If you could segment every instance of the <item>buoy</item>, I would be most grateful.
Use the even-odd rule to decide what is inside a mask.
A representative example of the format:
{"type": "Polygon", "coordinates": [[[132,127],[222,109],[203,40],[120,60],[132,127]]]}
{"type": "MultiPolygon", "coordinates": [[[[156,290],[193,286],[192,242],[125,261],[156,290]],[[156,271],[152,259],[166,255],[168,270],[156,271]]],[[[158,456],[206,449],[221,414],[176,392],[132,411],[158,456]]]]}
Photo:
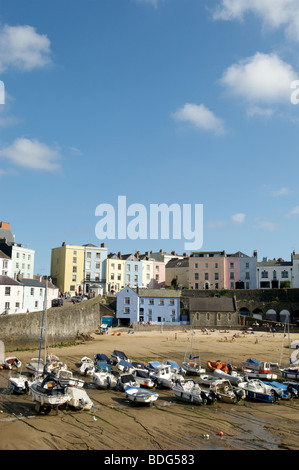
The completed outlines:
{"type": "Polygon", "coordinates": [[[223,432],[221,430],[219,433],[219,436],[223,437],[223,432]]]}

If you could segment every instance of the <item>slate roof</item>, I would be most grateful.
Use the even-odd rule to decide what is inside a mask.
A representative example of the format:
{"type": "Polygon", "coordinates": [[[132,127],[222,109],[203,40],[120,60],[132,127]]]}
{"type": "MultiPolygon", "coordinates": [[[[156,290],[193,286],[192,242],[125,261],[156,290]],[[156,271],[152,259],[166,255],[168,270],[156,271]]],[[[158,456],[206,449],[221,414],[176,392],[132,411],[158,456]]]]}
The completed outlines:
{"type": "Polygon", "coordinates": [[[21,286],[21,283],[15,280],[8,276],[4,275],[0,275],[0,285],[17,285],[21,286]]]}
{"type": "Polygon", "coordinates": [[[202,298],[192,298],[192,296],[189,300],[189,307],[190,311],[203,312],[232,312],[236,311],[236,310],[233,298],[218,297],[202,298]]]}
{"type": "Polygon", "coordinates": [[[189,258],[179,259],[180,258],[175,258],[173,259],[168,261],[167,265],[166,263],[166,268],[176,268],[185,267],[189,267],[189,258]]]}
{"type": "Polygon", "coordinates": [[[178,298],[182,295],[180,290],[168,289],[151,289],[139,288],[138,290],[136,289],[131,289],[133,290],[137,293],[139,297],[160,298],[178,298]]]}

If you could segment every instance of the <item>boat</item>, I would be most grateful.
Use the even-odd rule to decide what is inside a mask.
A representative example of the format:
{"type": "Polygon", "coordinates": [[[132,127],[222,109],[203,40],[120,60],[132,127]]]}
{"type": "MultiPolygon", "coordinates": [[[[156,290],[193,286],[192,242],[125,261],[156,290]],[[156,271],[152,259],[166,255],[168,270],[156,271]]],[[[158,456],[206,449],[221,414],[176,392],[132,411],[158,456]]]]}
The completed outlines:
{"type": "Polygon", "coordinates": [[[232,386],[229,380],[225,379],[217,379],[210,382],[210,390],[213,391],[220,400],[225,403],[236,403],[245,398],[245,394],[243,390],[232,386]]]}
{"type": "Polygon", "coordinates": [[[195,356],[192,356],[193,344],[193,337],[195,333],[194,328],[192,325],[191,341],[190,346],[190,352],[189,357],[187,353],[189,343],[187,344],[187,348],[186,348],[184,360],[182,363],[183,367],[186,371],[187,376],[188,375],[199,375],[205,373],[206,371],[205,369],[201,367],[201,365],[200,361],[195,361],[195,359],[200,359],[199,355],[195,356]]]}
{"type": "Polygon", "coordinates": [[[31,358],[30,362],[25,365],[27,366],[25,366],[29,373],[30,373],[33,375],[42,375],[44,371],[44,367],[45,365],[43,360],[39,358],[34,357],[32,358],[31,358]]]}
{"type": "Polygon", "coordinates": [[[278,394],[281,399],[288,400],[292,398],[293,396],[297,396],[299,394],[296,390],[289,386],[285,384],[275,381],[264,381],[265,385],[270,385],[278,394]]]}
{"type": "Polygon", "coordinates": [[[118,377],[119,375],[115,373],[110,365],[104,362],[98,362],[96,366],[96,370],[94,372],[92,376],[92,382],[98,387],[103,389],[114,388],[118,385],[118,377]]]}
{"type": "Polygon", "coordinates": [[[94,356],[94,360],[96,364],[99,362],[104,362],[109,364],[110,362],[110,360],[107,355],[99,353],[95,355],[94,356]]]}
{"type": "Polygon", "coordinates": [[[206,404],[210,404],[216,401],[217,395],[212,391],[203,390],[200,385],[196,383],[192,380],[187,380],[182,383],[178,383],[173,385],[172,389],[177,400],[199,405],[206,404]]]}
{"type": "Polygon", "coordinates": [[[171,370],[171,366],[163,364],[157,361],[152,361],[154,362],[149,362],[150,377],[153,379],[157,387],[171,388],[177,380],[183,381],[184,380],[183,376],[179,376],[178,374],[174,374],[171,370]]]}
{"type": "Polygon", "coordinates": [[[255,400],[269,403],[273,403],[277,401],[279,397],[276,391],[273,387],[269,385],[258,379],[252,379],[239,383],[238,386],[239,388],[245,391],[247,397],[255,400]]]}
{"type": "Polygon", "coordinates": [[[186,374],[186,370],[174,361],[172,360],[167,360],[166,363],[166,365],[170,365],[171,367],[172,372],[177,373],[181,375],[185,375],[186,374]]]}
{"type": "Polygon", "coordinates": [[[242,363],[243,365],[242,369],[245,376],[249,378],[255,378],[263,380],[275,380],[277,379],[277,375],[276,373],[272,373],[271,368],[270,362],[262,362],[258,361],[255,359],[250,358],[242,363]]]}
{"type": "Polygon", "coordinates": [[[32,400],[36,402],[37,406],[37,411],[41,411],[41,407],[46,407],[48,412],[53,406],[57,408],[67,403],[68,399],[67,390],[67,386],[61,385],[57,379],[54,379],[50,374],[44,378],[38,379],[31,383],[29,387],[29,394],[32,396],[32,400]]]}
{"type": "Polygon", "coordinates": [[[95,373],[95,368],[94,361],[90,358],[86,356],[84,356],[81,360],[81,365],[78,370],[78,371],[80,375],[89,376],[93,375],[94,371],[95,373]]]}
{"type": "Polygon", "coordinates": [[[280,370],[282,378],[287,379],[292,379],[299,380],[299,368],[295,366],[294,367],[290,366],[280,370]]]}
{"type": "Polygon", "coordinates": [[[135,378],[132,374],[128,374],[124,373],[126,374],[120,374],[118,378],[118,387],[121,391],[125,391],[125,388],[129,386],[132,387],[138,387],[138,384],[135,378]]]}
{"type": "Polygon", "coordinates": [[[159,395],[155,392],[151,390],[145,389],[141,387],[136,387],[128,386],[126,387],[125,388],[126,398],[128,398],[132,403],[137,404],[142,404],[151,405],[158,399],[159,395]]]}
{"type": "Polygon", "coordinates": [[[86,392],[86,391],[81,388],[73,387],[68,387],[67,390],[67,406],[69,406],[76,409],[77,410],[90,410],[94,405],[90,398],[86,392]]]}
{"type": "Polygon", "coordinates": [[[284,381],[283,384],[287,386],[289,391],[291,394],[292,398],[299,398],[299,384],[298,382],[288,381],[284,381]]]}
{"type": "Polygon", "coordinates": [[[123,372],[133,373],[133,372],[135,369],[133,365],[129,362],[121,359],[117,364],[117,369],[123,372]]]}
{"type": "Polygon", "coordinates": [[[83,388],[85,384],[85,381],[81,379],[74,377],[72,371],[63,368],[61,369],[55,369],[49,374],[59,381],[62,385],[67,385],[68,387],[72,387],[83,388]]]}
{"type": "Polygon", "coordinates": [[[112,364],[116,365],[117,364],[122,360],[130,362],[128,358],[124,352],[116,350],[115,349],[111,355],[111,360],[112,364]]]}
{"type": "Polygon", "coordinates": [[[22,363],[17,357],[13,356],[11,357],[7,357],[2,364],[3,368],[6,369],[12,370],[13,369],[17,369],[21,368],[22,364],[22,363]]]}
{"type": "Polygon", "coordinates": [[[16,376],[9,377],[9,386],[12,392],[12,393],[19,394],[24,394],[29,392],[29,387],[32,382],[32,380],[26,376],[21,374],[20,374],[16,376]]]}
{"type": "Polygon", "coordinates": [[[150,372],[147,370],[136,368],[135,368],[132,375],[133,375],[136,381],[140,387],[150,388],[154,388],[156,384],[155,385],[155,381],[150,377],[150,372]]]}

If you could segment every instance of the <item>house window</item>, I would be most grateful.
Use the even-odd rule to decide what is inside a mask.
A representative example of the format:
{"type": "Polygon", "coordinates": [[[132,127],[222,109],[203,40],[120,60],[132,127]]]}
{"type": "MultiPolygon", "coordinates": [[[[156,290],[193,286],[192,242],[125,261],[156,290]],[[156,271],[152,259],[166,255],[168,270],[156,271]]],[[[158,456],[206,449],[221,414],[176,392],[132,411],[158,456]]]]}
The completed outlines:
{"type": "Polygon", "coordinates": [[[10,302],[5,302],[5,309],[9,309],[10,307],[10,302]]]}
{"type": "Polygon", "coordinates": [[[125,307],[125,313],[128,314],[130,313],[130,307],[125,307]]]}
{"type": "Polygon", "coordinates": [[[215,268],[218,269],[218,263],[215,263],[215,268]]]}
{"type": "Polygon", "coordinates": [[[284,270],[284,272],[283,270],[281,274],[282,278],[288,278],[288,271],[284,270]]]}
{"type": "Polygon", "coordinates": [[[248,279],[246,280],[250,279],[250,274],[251,273],[247,272],[245,274],[245,279],[248,279]]]}
{"type": "Polygon", "coordinates": [[[100,259],[101,257],[101,253],[100,252],[96,252],[96,259],[100,259]]]}
{"type": "Polygon", "coordinates": [[[16,302],[15,305],[16,308],[19,308],[20,307],[20,303],[18,302],[16,302]]]}
{"type": "Polygon", "coordinates": [[[154,305],[154,299],[149,299],[149,303],[150,305],[154,305]]]}
{"type": "MultiPolygon", "coordinates": [[[[135,265],[134,268],[135,268],[135,272],[138,272],[138,265],[135,265]]],[[[148,266],[147,266],[147,267],[148,272],[150,267],[148,266]]]]}
{"type": "Polygon", "coordinates": [[[38,308],[38,301],[35,301],[35,308],[38,308]]]}
{"type": "Polygon", "coordinates": [[[73,264],[77,264],[77,257],[73,257],[73,264]]]}
{"type": "Polygon", "coordinates": [[[125,304],[128,305],[130,304],[130,297],[125,297],[125,304]]]}
{"type": "Polygon", "coordinates": [[[209,273],[205,273],[205,280],[208,280],[209,278],[209,273]]]}
{"type": "Polygon", "coordinates": [[[96,263],[95,266],[95,268],[96,270],[100,270],[100,263],[96,263]]]}
{"type": "Polygon", "coordinates": [[[31,288],[30,291],[30,295],[32,295],[33,297],[34,293],[34,288],[31,288]]]}
{"type": "Polygon", "coordinates": [[[198,263],[195,263],[195,269],[198,269],[198,263]]]}
{"type": "Polygon", "coordinates": [[[73,271],[71,272],[76,273],[77,273],[77,267],[75,266],[73,266],[73,271]]]}
{"type": "Polygon", "coordinates": [[[111,280],[114,280],[114,273],[112,273],[111,276],[111,280]]]}
{"type": "Polygon", "coordinates": [[[90,281],[91,279],[91,274],[90,273],[86,273],[86,281],[90,281]]]}
{"type": "Polygon", "coordinates": [[[73,292],[75,291],[76,287],[75,285],[71,285],[70,287],[70,291],[73,292]]]}
{"type": "Polygon", "coordinates": [[[148,321],[151,322],[152,320],[152,311],[150,308],[148,311],[148,321]]]}
{"type": "Polygon", "coordinates": [[[140,304],[144,304],[144,299],[142,299],[144,298],[140,299],[140,304]]]}
{"type": "Polygon", "coordinates": [[[5,295],[9,296],[10,295],[11,289],[10,287],[5,287],[5,295]]]}
{"type": "Polygon", "coordinates": [[[164,299],[160,299],[159,301],[159,305],[164,305],[164,299]]]}
{"type": "Polygon", "coordinates": [[[169,305],[174,305],[174,299],[170,299],[169,301],[169,305]]]}
{"type": "Polygon", "coordinates": [[[264,271],[261,272],[261,277],[264,278],[268,278],[268,272],[264,270],[264,271]]]}
{"type": "Polygon", "coordinates": [[[72,278],[72,282],[76,282],[76,275],[73,275],[72,278]]]}
{"type": "Polygon", "coordinates": [[[230,272],[230,278],[231,280],[234,279],[234,272],[230,272]]]}
{"type": "Polygon", "coordinates": [[[175,310],[172,310],[171,315],[171,321],[174,322],[175,322],[175,310]]]}
{"type": "Polygon", "coordinates": [[[217,321],[220,321],[221,319],[221,313],[219,312],[217,312],[217,321]]]}
{"type": "Polygon", "coordinates": [[[215,280],[219,280],[219,273],[215,273],[215,280]]]}
{"type": "Polygon", "coordinates": [[[195,280],[199,280],[199,273],[195,273],[195,280]]]}
{"type": "Polygon", "coordinates": [[[230,263],[230,269],[234,269],[234,263],[232,263],[234,262],[230,263]]]}
{"type": "Polygon", "coordinates": [[[91,259],[91,252],[87,252],[86,255],[87,259],[91,259]]]}
{"type": "Polygon", "coordinates": [[[195,283],[195,289],[199,289],[199,284],[197,283],[195,283]]]}

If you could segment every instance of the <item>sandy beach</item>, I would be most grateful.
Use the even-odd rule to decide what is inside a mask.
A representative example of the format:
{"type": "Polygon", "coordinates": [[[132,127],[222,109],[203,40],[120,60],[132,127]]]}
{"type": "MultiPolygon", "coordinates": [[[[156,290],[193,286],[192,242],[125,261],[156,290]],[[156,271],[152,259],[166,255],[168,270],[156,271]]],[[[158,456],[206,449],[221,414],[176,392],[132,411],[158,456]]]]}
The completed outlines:
{"type": "MultiPolygon", "coordinates": [[[[124,392],[113,390],[101,390],[94,387],[90,378],[86,378],[86,390],[95,405],[90,411],[75,411],[68,409],[59,409],[58,414],[52,412],[48,415],[37,414],[34,403],[29,395],[11,395],[8,385],[8,377],[16,372],[0,370],[0,450],[67,450],[138,451],[142,450],[155,451],[240,450],[298,450],[299,420],[299,399],[285,400],[270,404],[245,400],[234,405],[218,402],[209,406],[197,406],[187,403],[180,403],[175,400],[172,390],[158,389],[159,398],[153,407],[135,407],[126,400],[124,392]]],[[[123,329],[110,329],[107,335],[92,334],[92,339],[70,347],[52,348],[51,352],[56,354],[76,376],[82,356],[92,357],[98,353],[111,354],[114,349],[121,350],[132,360],[147,362],[151,360],[163,361],[171,358],[181,364],[190,341],[190,331],[146,331],[131,333],[123,329]]],[[[291,351],[287,342],[299,339],[299,334],[291,334],[285,337],[283,349],[283,333],[273,333],[266,331],[244,334],[237,332],[237,338],[233,339],[234,331],[225,332],[215,331],[208,335],[197,329],[193,339],[193,353],[200,353],[202,366],[206,367],[207,360],[219,360],[237,365],[250,357],[263,361],[279,362],[282,354],[284,365],[288,365],[288,359],[291,351]]],[[[26,362],[39,355],[37,351],[8,352],[8,356],[15,355],[22,361],[24,372],[26,362]]]]}

